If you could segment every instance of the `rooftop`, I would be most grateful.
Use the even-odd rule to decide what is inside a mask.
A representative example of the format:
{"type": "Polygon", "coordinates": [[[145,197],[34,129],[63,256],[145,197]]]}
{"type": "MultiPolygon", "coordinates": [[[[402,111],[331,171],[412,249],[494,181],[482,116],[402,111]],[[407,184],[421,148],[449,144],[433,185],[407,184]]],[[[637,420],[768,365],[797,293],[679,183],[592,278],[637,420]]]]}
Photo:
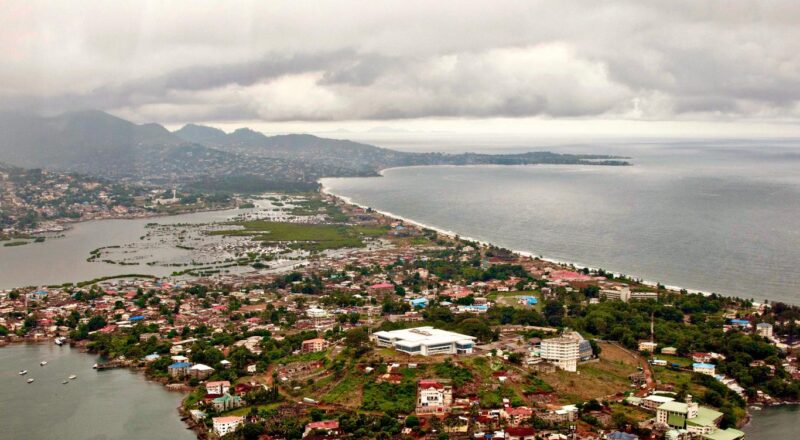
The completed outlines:
{"type": "Polygon", "coordinates": [[[438,329],[429,326],[389,331],[381,331],[373,333],[376,336],[401,341],[407,345],[414,343],[420,344],[421,343],[429,344],[459,342],[470,342],[476,339],[475,337],[438,329]]]}

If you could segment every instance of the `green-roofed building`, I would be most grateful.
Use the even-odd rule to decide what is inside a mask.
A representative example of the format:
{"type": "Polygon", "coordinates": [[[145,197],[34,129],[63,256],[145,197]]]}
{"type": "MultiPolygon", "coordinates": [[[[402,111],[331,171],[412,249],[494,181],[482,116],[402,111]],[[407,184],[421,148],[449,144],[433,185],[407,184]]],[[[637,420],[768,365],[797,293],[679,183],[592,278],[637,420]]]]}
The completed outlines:
{"type": "Polygon", "coordinates": [[[659,424],[678,429],[683,429],[709,440],[736,440],[744,437],[744,433],[734,429],[719,430],[718,426],[723,414],[720,412],[710,408],[700,406],[689,397],[686,403],[674,401],[664,403],[657,408],[656,420],[659,424]]]}

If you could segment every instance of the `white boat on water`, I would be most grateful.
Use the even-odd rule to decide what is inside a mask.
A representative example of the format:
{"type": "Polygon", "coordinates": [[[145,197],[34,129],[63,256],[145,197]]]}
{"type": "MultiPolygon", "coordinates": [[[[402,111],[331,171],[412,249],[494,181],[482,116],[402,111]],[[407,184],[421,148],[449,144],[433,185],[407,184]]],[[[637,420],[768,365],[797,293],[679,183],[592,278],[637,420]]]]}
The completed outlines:
{"type": "Polygon", "coordinates": [[[19,373],[19,375],[26,375],[28,372],[28,370],[20,370],[19,373]]]}
{"type": "Polygon", "coordinates": [[[70,375],[69,378],[71,380],[73,380],[77,378],[77,376],[73,374],[74,375],[70,375]]]}
{"type": "Polygon", "coordinates": [[[66,339],[67,338],[61,337],[56,337],[54,341],[55,344],[61,346],[65,343],[66,339]]]}
{"type": "Polygon", "coordinates": [[[29,378],[27,381],[28,384],[29,382],[29,384],[35,381],[34,380],[33,378],[29,378]]]}
{"type": "Polygon", "coordinates": [[[45,366],[47,363],[47,361],[41,361],[40,364],[40,366],[45,366]]]}

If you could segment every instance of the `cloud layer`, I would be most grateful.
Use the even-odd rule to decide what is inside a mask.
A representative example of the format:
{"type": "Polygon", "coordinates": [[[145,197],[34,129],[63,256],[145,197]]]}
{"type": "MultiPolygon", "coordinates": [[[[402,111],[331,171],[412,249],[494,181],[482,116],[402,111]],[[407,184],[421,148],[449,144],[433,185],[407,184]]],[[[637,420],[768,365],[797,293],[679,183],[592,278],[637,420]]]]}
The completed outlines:
{"type": "Polygon", "coordinates": [[[794,122],[800,117],[800,1],[709,1],[421,2],[407,0],[395,2],[136,2],[127,3],[3,2],[0,8],[0,108],[53,112],[81,108],[100,108],[140,121],[158,121],[167,123],[252,120],[273,121],[327,121],[454,117],[459,118],[527,117],[669,120],[748,120],[794,122]]]}

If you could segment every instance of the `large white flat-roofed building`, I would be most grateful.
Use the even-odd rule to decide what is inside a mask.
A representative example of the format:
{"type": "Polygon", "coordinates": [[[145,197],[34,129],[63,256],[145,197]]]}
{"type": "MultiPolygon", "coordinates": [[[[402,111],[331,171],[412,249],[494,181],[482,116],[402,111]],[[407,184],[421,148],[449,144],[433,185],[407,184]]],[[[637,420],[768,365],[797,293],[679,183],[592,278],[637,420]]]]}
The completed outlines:
{"type": "Polygon", "coordinates": [[[373,333],[372,338],[378,347],[392,347],[399,351],[409,354],[427,356],[443,354],[471,354],[473,350],[475,337],[438,329],[428,326],[392,331],[381,331],[373,333]]]}
{"type": "Polygon", "coordinates": [[[580,357],[579,342],[577,339],[566,337],[557,337],[559,338],[544,339],[541,343],[540,357],[554,364],[560,368],[567,371],[573,372],[577,372],[577,363],[580,357]]]}

